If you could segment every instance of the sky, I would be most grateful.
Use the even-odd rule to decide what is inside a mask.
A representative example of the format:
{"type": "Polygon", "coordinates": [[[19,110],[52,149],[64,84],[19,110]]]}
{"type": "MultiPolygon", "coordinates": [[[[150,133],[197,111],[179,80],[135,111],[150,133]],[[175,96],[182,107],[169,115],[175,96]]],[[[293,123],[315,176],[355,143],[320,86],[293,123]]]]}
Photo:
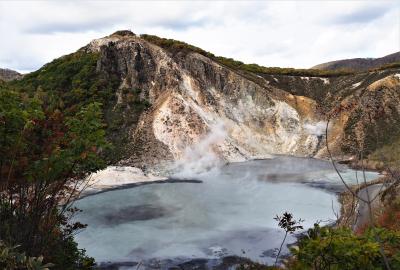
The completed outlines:
{"type": "Polygon", "coordinates": [[[248,63],[255,63],[266,66],[308,68],[317,64],[334,60],[361,57],[380,57],[400,50],[400,1],[239,1],[88,1],[63,1],[59,0],[47,1],[8,1],[0,0],[0,67],[13,69],[24,73],[36,70],[46,63],[65,54],[71,53],[84,46],[93,39],[108,35],[118,30],[129,29],[138,34],[153,34],[162,37],[181,40],[221,56],[229,57],[248,63]]]}

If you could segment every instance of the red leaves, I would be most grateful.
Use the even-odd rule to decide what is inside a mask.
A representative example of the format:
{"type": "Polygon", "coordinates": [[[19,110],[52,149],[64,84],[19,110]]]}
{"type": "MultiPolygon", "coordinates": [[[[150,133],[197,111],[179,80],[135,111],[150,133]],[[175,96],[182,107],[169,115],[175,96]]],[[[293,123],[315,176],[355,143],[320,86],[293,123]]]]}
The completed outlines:
{"type": "Polygon", "coordinates": [[[386,207],[384,212],[378,217],[377,222],[379,226],[392,230],[400,230],[400,204],[398,203],[394,203],[393,205],[386,207]]]}

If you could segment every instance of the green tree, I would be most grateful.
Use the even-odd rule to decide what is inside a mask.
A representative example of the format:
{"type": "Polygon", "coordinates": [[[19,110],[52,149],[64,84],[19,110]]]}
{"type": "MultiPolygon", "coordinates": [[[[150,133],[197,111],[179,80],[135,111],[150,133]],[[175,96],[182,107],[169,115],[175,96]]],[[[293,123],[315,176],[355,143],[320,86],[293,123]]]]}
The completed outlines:
{"type": "Polygon", "coordinates": [[[101,155],[109,146],[105,138],[105,133],[102,121],[101,103],[90,103],[79,108],[75,114],[64,115],[61,111],[47,107],[39,100],[9,89],[3,86],[0,91],[0,239],[11,246],[18,245],[28,256],[39,257],[44,255],[45,261],[55,263],[54,269],[82,269],[94,261],[85,258],[84,251],[79,250],[73,240],[73,233],[85,227],[83,224],[69,222],[77,210],[71,206],[72,201],[84,187],[84,180],[89,174],[105,167],[106,163],[101,155]]]}

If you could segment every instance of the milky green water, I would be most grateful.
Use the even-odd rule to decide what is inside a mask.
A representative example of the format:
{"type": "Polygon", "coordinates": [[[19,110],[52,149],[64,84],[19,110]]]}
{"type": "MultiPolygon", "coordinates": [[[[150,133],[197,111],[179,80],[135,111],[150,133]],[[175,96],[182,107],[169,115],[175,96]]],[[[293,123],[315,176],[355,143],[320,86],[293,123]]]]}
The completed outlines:
{"type": "MultiPolygon", "coordinates": [[[[296,218],[301,218],[305,220],[303,224],[306,229],[318,221],[325,224],[335,221],[335,213],[340,211],[336,193],[343,188],[338,177],[328,162],[312,159],[279,156],[270,160],[259,160],[233,164],[195,176],[203,183],[175,183],[153,184],[102,193],[79,200],[75,205],[84,211],[77,217],[79,221],[88,224],[88,228],[76,236],[79,246],[87,250],[88,255],[92,256],[99,262],[113,262],[161,260],[178,260],[198,258],[218,258],[229,255],[244,256],[263,263],[269,263],[273,261],[271,249],[278,248],[283,235],[273,218],[285,211],[293,213],[296,218]]],[[[355,171],[342,168],[343,176],[349,184],[356,183],[355,171]]],[[[377,173],[367,172],[368,180],[376,178],[377,173]]],[[[294,242],[296,238],[289,236],[287,243],[294,242]]]]}

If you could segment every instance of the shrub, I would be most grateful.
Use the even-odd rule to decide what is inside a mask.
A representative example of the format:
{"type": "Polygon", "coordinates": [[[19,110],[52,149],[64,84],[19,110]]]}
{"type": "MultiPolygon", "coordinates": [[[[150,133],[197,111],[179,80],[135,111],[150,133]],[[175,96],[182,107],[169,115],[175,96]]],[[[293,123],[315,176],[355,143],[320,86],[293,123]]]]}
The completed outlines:
{"type": "Polygon", "coordinates": [[[371,269],[385,269],[380,252],[380,246],[375,237],[377,234],[385,247],[384,251],[390,261],[390,263],[394,268],[392,269],[399,269],[400,265],[400,233],[380,228],[376,229],[368,229],[361,235],[355,235],[349,228],[337,228],[321,227],[315,223],[314,228],[308,230],[307,235],[300,240],[297,247],[290,249],[295,256],[295,260],[292,261],[288,269],[301,270],[311,269],[316,270],[328,269],[335,270],[343,270],[347,269],[351,270],[360,269],[366,270],[371,269]]]}
{"type": "Polygon", "coordinates": [[[24,270],[22,269],[31,270],[49,270],[49,267],[53,266],[51,263],[43,264],[43,257],[28,257],[22,252],[17,251],[18,246],[11,247],[5,244],[4,242],[0,241],[0,269],[10,270],[19,269],[24,270]]]}

